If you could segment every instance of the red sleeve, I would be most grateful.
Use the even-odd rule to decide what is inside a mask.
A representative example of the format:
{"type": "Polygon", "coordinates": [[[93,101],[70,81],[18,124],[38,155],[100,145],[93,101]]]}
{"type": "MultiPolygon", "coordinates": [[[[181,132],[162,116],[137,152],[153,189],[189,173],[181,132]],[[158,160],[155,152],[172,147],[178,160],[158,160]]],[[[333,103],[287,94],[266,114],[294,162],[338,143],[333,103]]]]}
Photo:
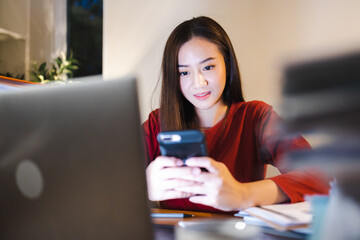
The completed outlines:
{"type": "Polygon", "coordinates": [[[142,126],[143,127],[144,135],[144,139],[146,148],[145,151],[147,155],[148,164],[153,160],[159,155],[160,155],[158,144],[156,138],[157,135],[160,131],[159,116],[159,112],[160,111],[156,110],[149,114],[148,120],[145,121],[142,126]]]}
{"type": "Polygon", "coordinates": [[[290,171],[283,160],[286,153],[299,150],[306,151],[311,151],[311,148],[308,142],[301,136],[290,136],[287,134],[283,134],[279,128],[279,124],[281,120],[277,113],[273,110],[271,106],[264,104],[260,111],[260,117],[258,133],[260,144],[260,151],[265,163],[276,166],[282,174],[271,178],[270,179],[274,181],[290,199],[292,203],[302,201],[304,201],[304,196],[314,194],[328,194],[329,188],[329,182],[330,178],[324,173],[317,169],[303,168],[290,171]]]}

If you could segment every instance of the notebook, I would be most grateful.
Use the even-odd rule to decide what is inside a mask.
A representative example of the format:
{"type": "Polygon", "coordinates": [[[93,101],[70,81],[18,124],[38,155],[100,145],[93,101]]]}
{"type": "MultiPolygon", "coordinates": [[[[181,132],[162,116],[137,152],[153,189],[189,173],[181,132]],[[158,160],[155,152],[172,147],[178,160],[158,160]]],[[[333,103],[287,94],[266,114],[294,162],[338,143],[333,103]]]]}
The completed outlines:
{"type": "Polygon", "coordinates": [[[97,80],[63,86],[43,86],[0,93],[0,240],[33,239],[89,239],[153,239],[147,198],[143,146],[141,132],[135,79],[130,77],[111,81],[103,81],[99,75],[97,80]]]}

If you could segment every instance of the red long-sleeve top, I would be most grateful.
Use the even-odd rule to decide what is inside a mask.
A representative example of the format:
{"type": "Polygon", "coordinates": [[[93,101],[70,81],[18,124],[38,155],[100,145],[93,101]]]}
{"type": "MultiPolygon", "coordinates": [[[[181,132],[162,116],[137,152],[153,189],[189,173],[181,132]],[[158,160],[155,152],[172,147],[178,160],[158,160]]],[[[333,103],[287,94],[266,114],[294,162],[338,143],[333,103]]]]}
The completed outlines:
{"type": "MultiPolygon", "coordinates": [[[[235,179],[242,183],[263,180],[266,173],[266,164],[270,164],[276,166],[282,174],[271,178],[284,192],[288,196],[292,203],[296,202],[303,201],[305,195],[318,194],[328,194],[329,186],[328,179],[324,179],[324,175],[315,170],[298,170],[288,171],[285,166],[281,163],[281,156],[288,151],[303,149],[311,149],[308,143],[302,136],[290,137],[280,136],[276,130],[276,125],[280,119],[277,113],[273,110],[271,106],[261,101],[252,101],[235,103],[230,107],[227,117],[222,120],[211,128],[204,131],[206,139],[207,147],[209,156],[214,159],[225,164],[235,179]]],[[[159,110],[158,109],[150,113],[149,118],[143,125],[149,163],[158,156],[160,152],[156,137],[160,130],[159,110]]],[[[173,199],[173,200],[160,201],[161,207],[169,209],[178,209],[195,211],[218,212],[222,211],[208,206],[193,203],[186,199],[173,199]]]]}

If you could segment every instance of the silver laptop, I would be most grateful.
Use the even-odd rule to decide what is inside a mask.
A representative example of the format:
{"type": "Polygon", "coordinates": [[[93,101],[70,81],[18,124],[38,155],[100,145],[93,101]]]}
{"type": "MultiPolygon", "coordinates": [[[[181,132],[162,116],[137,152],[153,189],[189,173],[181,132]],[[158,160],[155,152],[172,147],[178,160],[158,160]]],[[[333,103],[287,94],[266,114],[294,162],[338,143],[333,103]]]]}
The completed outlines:
{"type": "Polygon", "coordinates": [[[0,93],[0,240],[39,239],[82,239],[86,240],[115,239],[153,239],[146,189],[144,157],[139,116],[135,79],[127,78],[110,81],[91,81],[58,87],[46,86],[0,93]]]}

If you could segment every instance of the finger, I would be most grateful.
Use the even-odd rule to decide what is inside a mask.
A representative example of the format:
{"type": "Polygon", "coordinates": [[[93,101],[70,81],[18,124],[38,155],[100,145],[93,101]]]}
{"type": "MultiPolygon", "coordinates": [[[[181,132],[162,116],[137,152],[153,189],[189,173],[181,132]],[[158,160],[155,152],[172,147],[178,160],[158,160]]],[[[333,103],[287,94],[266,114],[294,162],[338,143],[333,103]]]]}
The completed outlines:
{"type": "Polygon", "coordinates": [[[160,169],[168,167],[178,167],[183,165],[183,161],[179,159],[174,157],[162,156],[158,156],[155,160],[150,163],[151,167],[155,169],[160,169]]]}
{"type": "Polygon", "coordinates": [[[198,168],[196,169],[188,167],[169,167],[167,168],[161,169],[158,173],[160,178],[163,179],[172,179],[177,178],[192,179],[196,179],[193,177],[189,177],[193,175],[196,177],[200,169],[198,168]]]}
{"type": "Polygon", "coordinates": [[[164,191],[160,199],[158,200],[160,201],[172,199],[188,198],[192,196],[193,196],[193,194],[185,192],[181,192],[174,190],[167,190],[169,191],[164,191]]]}
{"type": "Polygon", "coordinates": [[[162,188],[165,190],[175,190],[173,189],[184,187],[198,185],[199,183],[193,181],[189,181],[180,179],[174,179],[172,180],[168,180],[163,182],[162,188]]]}
{"type": "Polygon", "coordinates": [[[190,186],[186,186],[174,188],[174,190],[182,192],[186,192],[191,193],[195,195],[199,194],[204,195],[206,195],[208,193],[208,189],[206,188],[201,184],[197,184],[190,186]]]}
{"type": "Polygon", "coordinates": [[[199,171],[201,173],[197,173],[198,172],[193,170],[196,169],[196,168],[193,168],[191,172],[191,174],[189,174],[181,176],[181,179],[202,183],[208,185],[210,185],[218,181],[218,175],[214,173],[206,172],[201,172],[200,168],[197,168],[199,171]],[[196,173],[194,173],[195,171],[196,173]]]}
{"type": "Polygon", "coordinates": [[[209,157],[193,157],[186,160],[186,165],[190,167],[198,167],[207,169],[210,172],[216,173],[219,171],[217,167],[216,161],[209,157]]]}
{"type": "Polygon", "coordinates": [[[189,197],[189,201],[193,203],[205,205],[215,207],[213,202],[211,198],[205,195],[203,196],[193,196],[189,197]]]}

